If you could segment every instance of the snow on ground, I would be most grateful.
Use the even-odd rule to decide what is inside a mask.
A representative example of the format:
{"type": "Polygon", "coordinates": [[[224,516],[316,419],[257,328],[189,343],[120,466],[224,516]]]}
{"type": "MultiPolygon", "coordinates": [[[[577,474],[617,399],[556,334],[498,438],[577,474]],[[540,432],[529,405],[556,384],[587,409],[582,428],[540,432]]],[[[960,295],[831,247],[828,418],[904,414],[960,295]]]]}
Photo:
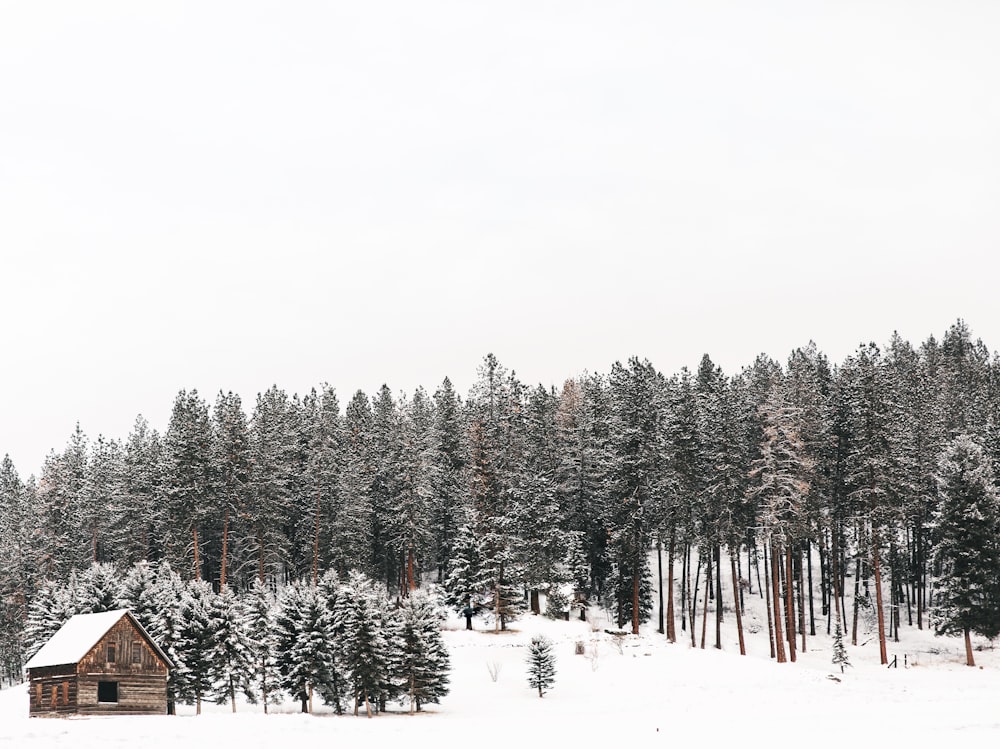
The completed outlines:
{"type": "MultiPolygon", "coordinates": [[[[269,747],[392,746],[497,747],[526,742],[532,746],[671,746],[680,740],[746,747],[785,745],[842,746],[847,742],[915,747],[940,745],[957,737],[986,747],[1000,744],[1000,654],[987,641],[978,641],[977,668],[965,667],[963,645],[958,638],[935,638],[930,632],[902,626],[900,643],[889,643],[889,658],[898,657],[898,669],[881,667],[872,618],[862,621],[857,648],[847,645],[852,666],[842,675],[830,664],[831,644],[822,621],[796,664],[770,661],[764,603],[754,595],[747,600],[748,654],[740,658],[733,615],[727,609],[722,651],[715,650],[712,607],[705,650],[691,647],[689,633],[679,631],[679,642],[671,645],[648,624],[640,636],[613,637],[603,611],[591,610],[592,623],[556,621],[529,615],[512,624],[513,632],[494,634],[484,619],[475,620],[476,631],[464,631],[464,618],[449,619],[445,635],[452,657],[451,694],[422,714],[410,717],[401,706],[374,718],[335,715],[319,705],[315,716],[297,713],[298,704],[287,700],[266,716],[257,706],[242,705],[234,716],[227,706],[207,705],[202,716],[194,716],[194,707],[180,706],[180,716],[29,719],[26,684],[0,691],[0,749],[159,747],[269,747]],[[553,689],[542,699],[527,685],[525,661],[529,638],[538,632],[554,640],[557,672],[553,689]],[[586,655],[574,654],[576,642],[584,643],[586,655]]],[[[700,611],[696,632],[700,643],[700,611]]]]}

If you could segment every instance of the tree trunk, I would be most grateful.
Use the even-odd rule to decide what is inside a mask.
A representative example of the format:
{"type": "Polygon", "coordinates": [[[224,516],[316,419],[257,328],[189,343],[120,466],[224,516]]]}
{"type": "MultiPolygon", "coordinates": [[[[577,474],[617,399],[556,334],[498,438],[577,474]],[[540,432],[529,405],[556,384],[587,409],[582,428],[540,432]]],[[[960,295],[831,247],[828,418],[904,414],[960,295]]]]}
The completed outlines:
{"type": "MultiPolygon", "coordinates": [[[[807,541],[805,550],[807,563],[808,577],[809,608],[810,636],[816,637],[814,610],[813,570],[811,556],[811,541],[807,541]]],[[[802,650],[805,651],[805,645],[802,650]]]]}
{"type": "Polygon", "coordinates": [[[196,715],[201,715],[201,697],[200,693],[196,693],[195,698],[196,696],[196,715]]]}
{"type": "Polygon", "coordinates": [[[412,544],[408,545],[407,562],[407,595],[416,589],[415,574],[415,557],[412,544]]]}
{"type": "Polygon", "coordinates": [[[222,547],[220,569],[220,592],[225,589],[227,578],[228,540],[230,517],[230,511],[227,505],[224,514],[222,541],[222,547]]]}
{"type": "Polygon", "coordinates": [[[662,563],[662,544],[658,537],[657,544],[658,600],[658,634],[665,634],[664,623],[664,605],[663,586],[662,563]]]}
{"type": "Polygon", "coordinates": [[[738,579],[736,565],[736,554],[738,554],[738,548],[735,554],[730,554],[730,559],[732,571],[732,577],[734,596],[734,607],[736,619],[740,652],[741,655],[746,655],[741,610],[738,579]]]}
{"type": "Polygon", "coordinates": [[[964,629],[964,639],[967,661],[966,666],[976,666],[974,658],[970,635],[970,629],[967,625],[964,629]]]}
{"type": "Polygon", "coordinates": [[[258,570],[259,580],[262,585],[265,581],[265,550],[262,530],[258,527],[257,534],[257,538],[259,547],[258,564],[258,570]]]}
{"type": "Polygon", "coordinates": [[[721,546],[717,544],[714,549],[715,561],[716,617],[716,624],[715,633],[716,637],[715,646],[716,649],[722,649],[721,634],[721,626],[723,618],[722,579],[721,564],[721,546]]]}
{"type": "Polygon", "coordinates": [[[785,650],[783,636],[781,629],[781,598],[779,581],[780,575],[780,568],[778,560],[778,552],[774,543],[772,541],[771,548],[771,575],[772,599],[774,610],[774,627],[776,654],[776,659],[778,663],[782,663],[786,662],[785,650]]]}
{"type": "Polygon", "coordinates": [[[688,586],[690,547],[686,543],[682,560],[681,607],[682,614],[681,619],[681,628],[683,632],[686,628],[687,624],[688,606],[688,586]]]}
{"type": "Polygon", "coordinates": [[[853,601],[852,645],[857,646],[858,618],[858,602],[860,591],[861,563],[860,557],[856,560],[855,587],[853,601]]]}
{"type": "Polygon", "coordinates": [[[530,609],[532,614],[536,615],[540,614],[540,606],[539,593],[538,589],[533,588],[530,592],[530,609]]]}
{"type": "Polygon", "coordinates": [[[416,707],[415,684],[415,676],[411,674],[409,682],[410,710],[410,715],[414,714],[416,707]]]}
{"type": "Polygon", "coordinates": [[[670,642],[676,643],[676,636],[674,616],[674,550],[675,546],[673,533],[672,532],[668,552],[668,582],[667,605],[667,637],[670,642]]]}
{"type": "Polygon", "coordinates": [[[231,707],[232,713],[236,713],[235,689],[234,680],[231,674],[228,679],[229,683],[229,690],[228,688],[231,703],[231,707]]]}
{"type": "MultiPolygon", "coordinates": [[[[763,586],[758,585],[763,589],[765,597],[765,604],[767,616],[768,633],[770,642],[770,657],[775,658],[776,654],[774,630],[772,616],[771,591],[771,586],[769,583],[769,573],[767,544],[765,543],[762,548],[764,559],[764,582],[763,586]]],[[[758,576],[759,574],[759,563],[758,565],[758,576]]]]}
{"type": "Polygon", "coordinates": [[[267,675],[267,656],[263,655],[261,661],[262,687],[261,685],[263,710],[265,714],[268,714],[268,700],[267,675]]]}
{"type": "Polygon", "coordinates": [[[366,689],[365,694],[365,704],[367,717],[370,719],[373,717],[369,696],[366,689]]]}
{"type": "Polygon", "coordinates": [[[706,586],[703,603],[703,612],[701,639],[700,645],[701,649],[705,649],[707,625],[707,612],[708,600],[711,593],[712,579],[711,553],[710,551],[708,566],[706,573],[706,586]]]}
{"type": "Polygon", "coordinates": [[[792,565],[791,543],[785,548],[785,605],[786,623],[789,648],[789,658],[791,662],[796,662],[796,643],[794,593],[794,575],[792,565]]]}
{"type": "Polygon", "coordinates": [[[875,581],[877,614],[881,664],[886,665],[888,662],[887,656],[885,626],[884,613],[882,600],[880,562],[879,557],[879,543],[877,531],[873,531],[873,569],[875,581]]]}
{"type": "Polygon", "coordinates": [[[804,567],[801,556],[801,547],[796,549],[794,561],[797,574],[798,590],[798,601],[799,631],[801,638],[801,651],[806,653],[806,636],[805,613],[804,598],[805,594],[804,577],[804,567]]]}
{"type": "Polygon", "coordinates": [[[632,635],[639,635],[640,612],[639,610],[640,592],[640,567],[637,559],[636,569],[633,573],[632,588],[632,635]]]}
{"type": "Polygon", "coordinates": [[[696,648],[696,633],[695,628],[697,599],[701,565],[701,559],[699,554],[694,580],[690,588],[691,601],[690,602],[690,625],[691,647],[696,648]]]}

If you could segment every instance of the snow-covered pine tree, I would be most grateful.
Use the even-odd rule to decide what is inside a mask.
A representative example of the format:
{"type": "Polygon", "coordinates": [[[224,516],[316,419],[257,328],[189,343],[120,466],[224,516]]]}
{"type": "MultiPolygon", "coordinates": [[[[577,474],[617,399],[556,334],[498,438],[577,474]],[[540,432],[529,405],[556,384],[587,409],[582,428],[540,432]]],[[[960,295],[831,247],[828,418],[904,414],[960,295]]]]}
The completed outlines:
{"type": "Polygon", "coordinates": [[[331,638],[331,653],[332,659],[329,672],[329,679],[322,689],[323,701],[334,708],[336,714],[342,715],[350,694],[350,676],[345,670],[343,652],[343,625],[338,621],[339,601],[343,583],[335,570],[328,570],[319,578],[318,593],[331,616],[330,634],[331,638]]]}
{"type": "MultiPolygon", "coordinates": [[[[478,604],[481,557],[478,540],[475,535],[473,519],[468,518],[466,522],[460,524],[459,529],[452,541],[446,574],[445,587],[448,603],[457,613],[464,614],[468,611],[469,628],[471,629],[471,616],[478,604]]],[[[469,510],[467,514],[471,515],[473,511],[469,510]]]]}
{"type": "Polygon", "coordinates": [[[220,390],[212,414],[212,471],[216,484],[216,499],[221,518],[221,548],[219,554],[219,585],[221,590],[227,586],[227,579],[230,573],[236,522],[240,515],[246,513],[250,472],[249,441],[249,431],[246,416],[239,396],[231,392],[224,394],[220,390]]]}
{"type": "Polygon", "coordinates": [[[555,676],[555,658],[552,649],[552,644],[546,637],[538,636],[532,638],[528,655],[528,676],[529,686],[538,690],[539,698],[543,697],[545,691],[549,690],[554,682],[555,676]]]}
{"type": "Polygon", "coordinates": [[[312,694],[315,689],[326,690],[334,662],[332,629],[333,625],[332,618],[317,588],[299,583],[293,583],[282,590],[279,599],[275,627],[277,662],[281,686],[300,702],[302,712],[310,712],[312,694]]]}
{"type": "Polygon", "coordinates": [[[95,562],[81,572],[77,578],[76,597],[76,605],[77,613],[97,613],[114,610],[118,607],[123,594],[122,580],[118,569],[113,564],[95,562]]]}
{"type": "Polygon", "coordinates": [[[30,658],[49,640],[62,625],[78,612],[74,601],[72,585],[58,585],[49,581],[44,581],[34,595],[28,607],[24,634],[25,650],[25,659],[30,658]]]}
{"type": "Polygon", "coordinates": [[[188,670],[185,662],[182,638],[183,617],[182,610],[187,594],[186,587],[178,574],[173,571],[168,561],[164,560],[158,564],[154,597],[156,609],[156,614],[149,632],[154,641],[159,645],[174,665],[169,671],[167,683],[167,706],[168,714],[174,714],[176,701],[188,693],[188,670]]]}
{"type": "Polygon", "coordinates": [[[958,435],[940,456],[937,475],[940,501],[933,523],[934,553],[935,561],[941,572],[937,587],[935,629],[938,634],[964,634],[967,665],[975,666],[970,634],[974,632],[991,639],[1000,634],[1000,494],[997,489],[992,468],[979,443],[968,435],[958,435]]]}
{"type": "Polygon", "coordinates": [[[255,666],[255,645],[247,628],[247,615],[239,598],[228,588],[223,588],[219,594],[212,597],[209,611],[210,619],[209,628],[212,639],[210,658],[210,673],[215,689],[214,696],[217,704],[222,704],[228,700],[231,705],[232,712],[236,713],[236,694],[241,691],[251,702],[255,700],[253,685],[255,666]]]}
{"type": "Polygon", "coordinates": [[[202,700],[213,692],[215,671],[213,660],[216,655],[214,648],[216,640],[213,624],[212,612],[215,595],[207,582],[200,580],[193,580],[187,585],[181,608],[181,623],[179,645],[178,649],[183,659],[186,671],[185,690],[182,696],[189,700],[193,700],[196,706],[196,714],[200,715],[202,700]]]}
{"type": "Polygon", "coordinates": [[[448,692],[449,655],[441,634],[440,624],[441,616],[432,599],[424,592],[415,592],[405,599],[396,615],[395,630],[397,641],[393,649],[392,668],[394,679],[401,687],[403,699],[409,701],[410,713],[421,710],[423,704],[436,703],[448,692]]]}
{"type": "Polygon", "coordinates": [[[135,564],[128,572],[122,582],[118,597],[115,603],[115,608],[128,608],[146,630],[152,631],[158,611],[158,606],[156,598],[156,578],[154,570],[149,563],[144,560],[135,564]]]}
{"type": "Polygon", "coordinates": [[[433,555],[437,568],[438,583],[444,581],[459,530],[465,516],[465,478],[464,473],[467,460],[465,433],[466,427],[462,412],[461,402],[450,380],[446,377],[433,397],[434,403],[431,445],[433,449],[432,458],[433,467],[434,493],[431,509],[432,517],[433,555]]]}
{"type": "Polygon", "coordinates": [[[389,667],[389,647],[383,627],[384,611],[387,605],[385,598],[376,591],[371,581],[358,571],[350,574],[339,595],[335,621],[342,631],[344,665],[351,677],[355,716],[363,702],[368,717],[391,696],[392,688],[389,667]]]}
{"type": "Polygon", "coordinates": [[[254,585],[244,602],[244,620],[242,626],[248,636],[250,645],[250,654],[253,664],[252,681],[255,694],[250,703],[256,703],[258,695],[266,715],[270,703],[280,701],[280,696],[275,652],[276,648],[275,629],[275,601],[267,585],[255,579],[254,585]]]}
{"type": "Polygon", "coordinates": [[[842,674],[844,671],[844,666],[851,666],[843,640],[843,636],[841,622],[838,616],[835,625],[832,648],[832,663],[840,668],[842,674]]]}

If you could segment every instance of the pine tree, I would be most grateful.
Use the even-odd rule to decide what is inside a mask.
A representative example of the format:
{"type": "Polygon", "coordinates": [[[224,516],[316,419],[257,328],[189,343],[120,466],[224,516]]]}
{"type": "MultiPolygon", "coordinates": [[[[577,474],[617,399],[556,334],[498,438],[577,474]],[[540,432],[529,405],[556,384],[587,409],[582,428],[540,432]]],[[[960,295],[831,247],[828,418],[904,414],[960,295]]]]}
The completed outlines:
{"type": "Polygon", "coordinates": [[[528,657],[528,676],[529,686],[537,689],[540,698],[550,689],[555,679],[555,659],[551,642],[543,637],[534,637],[531,641],[528,657]]]}
{"type": "Polygon", "coordinates": [[[835,625],[833,642],[832,647],[832,663],[840,667],[841,674],[846,666],[850,666],[848,655],[844,644],[841,623],[838,617],[835,625]]]}
{"type": "Polygon", "coordinates": [[[942,571],[938,584],[935,629],[938,634],[964,634],[968,666],[975,666],[970,636],[974,632],[991,639],[1000,634],[1000,510],[1000,497],[991,468],[979,443],[967,435],[960,435],[952,441],[939,460],[938,473],[940,504],[934,519],[935,561],[942,571]]]}
{"type": "Polygon", "coordinates": [[[127,608],[147,631],[152,631],[159,609],[157,599],[156,574],[147,561],[141,561],[132,566],[122,582],[115,608],[127,608]]]}
{"type": "Polygon", "coordinates": [[[228,700],[231,705],[232,712],[236,713],[236,692],[242,692],[251,702],[255,700],[253,685],[255,662],[255,646],[246,627],[247,618],[241,602],[230,588],[223,588],[219,594],[212,597],[209,612],[209,630],[211,634],[210,672],[215,691],[214,696],[217,704],[223,704],[228,700]]]}
{"type": "Polygon", "coordinates": [[[98,613],[117,609],[124,592],[120,573],[115,565],[95,562],[78,575],[75,600],[77,613],[98,613]]]}
{"type": "Polygon", "coordinates": [[[155,589],[156,614],[149,632],[152,638],[165,653],[173,664],[173,668],[169,670],[167,684],[167,706],[168,714],[174,714],[177,699],[184,699],[189,690],[188,670],[184,658],[184,647],[182,630],[184,624],[183,609],[187,595],[186,587],[178,574],[174,572],[166,560],[158,565],[155,589]]]}
{"type": "Polygon", "coordinates": [[[383,625],[384,614],[387,603],[384,598],[376,592],[371,581],[359,572],[351,572],[340,592],[336,614],[336,623],[342,633],[344,667],[350,673],[355,716],[363,702],[369,718],[394,692],[389,665],[390,651],[383,625]]]}
{"type": "Polygon", "coordinates": [[[441,634],[439,613],[430,597],[418,592],[405,599],[397,614],[398,622],[396,626],[397,646],[392,658],[391,668],[395,681],[401,686],[403,697],[409,701],[410,713],[421,710],[424,704],[437,703],[448,691],[449,656],[441,634]]]}
{"type": "Polygon", "coordinates": [[[212,472],[216,482],[215,495],[218,506],[213,510],[221,516],[221,547],[219,553],[219,584],[220,590],[227,586],[227,579],[230,574],[233,541],[237,536],[234,530],[239,518],[247,514],[250,473],[249,434],[247,422],[239,396],[233,393],[223,394],[220,390],[212,415],[212,472]]]}
{"type": "Polygon", "coordinates": [[[280,700],[280,694],[277,690],[278,684],[278,675],[275,652],[277,647],[275,616],[276,603],[267,585],[256,580],[244,603],[244,618],[242,626],[249,640],[252,669],[251,677],[254,690],[254,698],[249,701],[256,704],[258,695],[263,706],[264,714],[268,713],[269,705],[280,700]]]}
{"type": "Polygon", "coordinates": [[[295,583],[284,588],[279,598],[275,627],[277,662],[281,686],[300,702],[302,712],[310,712],[313,690],[325,690],[330,681],[334,661],[332,632],[333,622],[330,612],[316,587],[295,583]]]}
{"type": "Polygon", "coordinates": [[[196,706],[196,714],[201,714],[202,700],[213,693],[216,672],[223,665],[214,663],[219,654],[215,650],[218,638],[213,626],[219,623],[213,619],[215,593],[206,581],[194,580],[187,585],[180,609],[180,626],[177,650],[182,658],[185,671],[184,689],[179,695],[183,700],[193,700],[196,706]]]}

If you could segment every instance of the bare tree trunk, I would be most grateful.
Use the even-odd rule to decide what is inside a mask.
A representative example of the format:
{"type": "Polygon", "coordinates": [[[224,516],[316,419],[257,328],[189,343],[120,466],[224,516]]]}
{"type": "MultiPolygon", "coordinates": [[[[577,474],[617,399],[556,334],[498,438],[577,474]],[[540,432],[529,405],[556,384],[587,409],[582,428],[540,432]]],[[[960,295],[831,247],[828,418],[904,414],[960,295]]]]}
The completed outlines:
{"type": "Polygon", "coordinates": [[[723,618],[722,579],[721,564],[721,545],[717,544],[714,549],[715,559],[716,616],[716,637],[715,648],[722,650],[721,635],[721,626],[723,618]]]}
{"type": "MultiPolygon", "coordinates": [[[[769,583],[769,573],[767,543],[762,546],[763,551],[765,575],[763,589],[765,595],[767,618],[769,641],[770,639],[770,657],[775,659],[776,655],[774,629],[772,617],[771,594],[771,586],[769,583]]],[[[758,565],[758,575],[759,573],[759,563],[758,565]]]]}
{"type": "Polygon", "coordinates": [[[738,548],[735,554],[730,554],[730,559],[732,571],[732,577],[734,596],[734,607],[736,619],[740,652],[741,655],[746,655],[743,629],[739,588],[736,565],[736,556],[738,553],[738,548]]]}
{"type": "MultiPolygon", "coordinates": [[[[813,568],[811,558],[811,541],[807,541],[805,552],[807,561],[808,579],[809,604],[810,636],[816,637],[816,632],[814,612],[813,568]]],[[[822,569],[821,571],[821,579],[822,577],[822,569]]],[[[821,588],[822,586],[822,578],[821,580],[821,588]]],[[[802,650],[805,651],[805,646],[802,650]]]]}
{"type": "Polygon", "coordinates": [[[671,536],[668,552],[668,582],[667,605],[667,637],[670,642],[676,643],[676,638],[674,610],[674,555],[675,545],[673,532],[671,536]]]}
{"type": "Polygon", "coordinates": [[[690,544],[685,544],[684,553],[682,559],[681,607],[681,628],[683,632],[686,628],[687,624],[688,600],[688,584],[689,570],[690,548],[690,544]]]}
{"type": "Polygon", "coordinates": [[[798,587],[798,613],[799,619],[798,624],[801,641],[801,651],[806,653],[806,638],[805,613],[804,597],[805,593],[804,582],[804,567],[801,556],[802,552],[801,547],[796,548],[794,560],[797,575],[798,587]]]}
{"type": "Polygon", "coordinates": [[[780,603],[781,599],[779,583],[780,573],[780,568],[778,560],[778,552],[773,541],[771,547],[771,572],[772,600],[774,608],[774,624],[775,644],[777,653],[776,657],[777,663],[782,663],[786,662],[785,648],[781,628],[781,616],[780,603]]]}
{"type": "Polygon", "coordinates": [[[789,657],[791,662],[796,662],[796,643],[795,620],[794,597],[794,576],[792,566],[791,544],[785,548],[785,606],[786,622],[789,650],[789,657]]]}
{"type": "Polygon", "coordinates": [[[236,714],[235,687],[234,680],[232,675],[230,675],[228,680],[229,682],[229,690],[228,688],[231,703],[231,707],[232,713],[236,714]]]}
{"type": "Polygon", "coordinates": [[[664,605],[663,584],[662,561],[662,543],[658,537],[657,544],[657,564],[658,596],[658,634],[665,634],[664,621],[664,605]]]}
{"type": "Polygon", "coordinates": [[[882,600],[880,562],[879,557],[879,544],[878,533],[873,528],[873,569],[875,581],[876,597],[881,664],[886,665],[888,662],[887,656],[884,611],[882,600]]]}
{"type": "Polygon", "coordinates": [[[632,599],[632,634],[639,635],[640,613],[639,609],[640,593],[640,571],[639,561],[636,559],[636,568],[633,572],[632,599]]]}
{"type": "Polygon", "coordinates": [[[855,588],[853,602],[852,645],[857,646],[858,618],[858,602],[860,590],[861,564],[860,555],[856,561],[855,588]]]}
{"type": "Polygon", "coordinates": [[[690,589],[691,593],[690,608],[690,626],[691,644],[692,648],[696,648],[696,640],[695,623],[698,589],[701,565],[702,561],[699,553],[694,580],[690,589]]]}
{"type": "Polygon", "coordinates": [[[371,706],[368,693],[365,690],[365,704],[367,716],[370,720],[373,716],[371,706]]]}
{"type": "Polygon", "coordinates": [[[964,639],[967,661],[967,666],[976,666],[971,643],[970,633],[970,629],[967,625],[964,629],[964,639]]]}
{"type": "Polygon", "coordinates": [[[711,592],[712,578],[711,553],[710,551],[708,567],[706,571],[706,586],[703,603],[703,613],[701,639],[700,645],[701,649],[705,649],[707,625],[707,609],[709,596],[711,592]]]}

